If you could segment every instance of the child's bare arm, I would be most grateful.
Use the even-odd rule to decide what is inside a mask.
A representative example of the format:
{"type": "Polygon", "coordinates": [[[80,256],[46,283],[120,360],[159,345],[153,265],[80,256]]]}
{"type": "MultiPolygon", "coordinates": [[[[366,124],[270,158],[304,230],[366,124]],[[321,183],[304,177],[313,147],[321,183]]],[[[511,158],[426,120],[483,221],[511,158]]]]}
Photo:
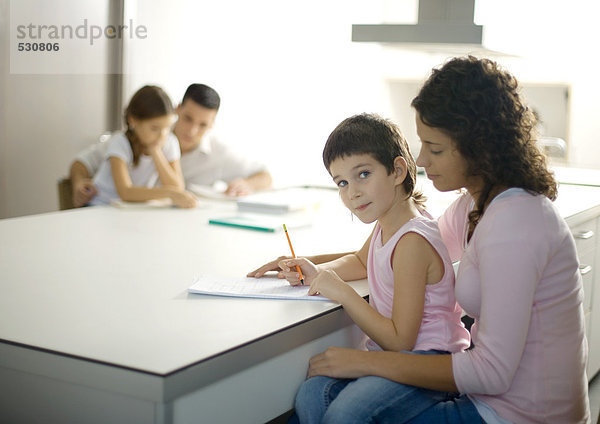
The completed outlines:
{"type": "Polygon", "coordinates": [[[115,184],[116,190],[122,200],[132,202],[141,202],[154,199],[169,198],[178,206],[188,208],[195,207],[197,200],[193,194],[179,188],[170,186],[153,187],[153,188],[133,186],[126,164],[123,160],[117,157],[111,157],[110,160],[113,179],[115,184]]]}
{"type": "Polygon", "coordinates": [[[414,233],[407,233],[398,241],[392,260],[392,267],[394,271],[394,293],[392,317],[387,318],[371,307],[366,308],[364,303],[350,295],[340,300],[346,310],[358,326],[383,349],[395,351],[412,350],[416,342],[423,315],[426,283],[439,281],[443,274],[443,264],[437,253],[425,239],[414,233]],[[435,271],[438,267],[442,269],[441,273],[435,271]]]}
{"type": "Polygon", "coordinates": [[[185,186],[179,160],[176,160],[169,162],[162,151],[162,146],[153,146],[150,150],[150,154],[152,158],[160,180],[162,185],[167,186],[175,187],[179,189],[184,189],[185,186]]]}

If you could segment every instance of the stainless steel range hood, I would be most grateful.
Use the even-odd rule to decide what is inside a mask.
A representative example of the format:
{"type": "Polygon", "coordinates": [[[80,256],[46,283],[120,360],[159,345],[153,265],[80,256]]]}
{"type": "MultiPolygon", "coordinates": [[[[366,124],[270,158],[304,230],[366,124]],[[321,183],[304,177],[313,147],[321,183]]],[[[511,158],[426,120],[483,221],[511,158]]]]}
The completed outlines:
{"type": "Polygon", "coordinates": [[[420,0],[418,8],[418,23],[414,25],[392,24],[352,24],[352,41],[357,42],[401,43],[413,48],[438,46],[455,48],[462,46],[471,49],[483,49],[482,38],[483,27],[474,23],[474,0],[420,0]]]}

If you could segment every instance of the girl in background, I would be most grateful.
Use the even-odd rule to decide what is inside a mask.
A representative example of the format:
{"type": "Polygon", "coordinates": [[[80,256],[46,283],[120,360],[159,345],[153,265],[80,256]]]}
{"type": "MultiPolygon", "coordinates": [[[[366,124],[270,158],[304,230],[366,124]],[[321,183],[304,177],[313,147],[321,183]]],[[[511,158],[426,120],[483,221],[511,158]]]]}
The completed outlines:
{"type": "Polygon", "coordinates": [[[91,200],[90,205],[109,204],[111,200],[119,199],[130,202],[141,202],[154,199],[169,198],[177,206],[187,208],[196,207],[196,198],[192,193],[185,191],[183,179],[179,163],[180,151],[177,139],[170,133],[174,110],[170,99],[162,89],[156,86],[144,86],[133,95],[125,112],[125,122],[127,129],[125,133],[118,133],[111,138],[106,157],[94,179],[94,183],[99,193],[91,200]]]}

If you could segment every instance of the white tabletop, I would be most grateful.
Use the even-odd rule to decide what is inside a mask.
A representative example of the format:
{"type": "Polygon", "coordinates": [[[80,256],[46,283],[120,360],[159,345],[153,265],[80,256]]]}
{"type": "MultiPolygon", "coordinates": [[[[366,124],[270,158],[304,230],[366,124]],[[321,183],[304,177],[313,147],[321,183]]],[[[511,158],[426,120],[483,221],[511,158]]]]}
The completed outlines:
{"type": "MultiPolygon", "coordinates": [[[[208,422],[265,422],[291,409],[298,384],[304,380],[308,358],[331,345],[357,347],[361,334],[341,307],[333,302],[220,298],[186,293],[196,274],[237,277],[276,257],[290,254],[284,232],[270,233],[207,224],[210,218],[235,214],[235,203],[222,202],[194,210],[166,209],[124,209],[97,207],[10,219],[0,220],[0,388],[4,390],[0,408],[28,423],[31,416],[50,417],[50,421],[64,422],[66,416],[73,422],[149,422],[172,423],[195,422],[200,415],[208,422]]],[[[319,191],[314,194],[323,197],[323,206],[314,213],[311,226],[289,230],[298,256],[359,249],[373,227],[352,219],[333,191],[319,191]]],[[[584,221],[600,213],[599,188],[561,187],[557,206],[568,220],[584,221]]],[[[433,215],[437,217],[458,194],[440,193],[425,185],[433,215]]],[[[363,295],[367,293],[366,280],[350,283],[363,295]]]]}
{"type": "MultiPolygon", "coordinates": [[[[291,326],[339,306],[333,302],[231,299],[188,294],[186,290],[198,274],[240,276],[269,260],[290,252],[283,232],[271,233],[209,225],[208,218],[235,213],[235,203],[219,202],[196,210],[167,209],[119,209],[111,207],[96,207],[10,219],[0,220],[0,341],[52,351],[158,375],[164,375],[291,326]]],[[[289,230],[298,256],[359,249],[373,227],[351,218],[334,191],[316,193],[325,199],[309,227],[289,230]]],[[[568,218],[600,205],[600,188],[590,187],[562,186],[556,203],[564,218],[568,218]]],[[[434,191],[426,190],[432,197],[429,202],[440,209],[454,199],[456,193],[435,196],[434,191]]],[[[364,281],[357,287],[366,295],[364,281]]]]}
{"type": "MultiPolygon", "coordinates": [[[[195,210],[167,209],[119,209],[111,207],[96,207],[11,219],[0,219],[0,340],[22,346],[27,346],[159,375],[165,375],[304,321],[340,306],[333,302],[223,298],[188,294],[186,290],[198,274],[233,276],[242,276],[267,261],[290,252],[283,232],[271,233],[209,225],[208,218],[229,214],[235,210],[235,204],[224,202],[195,210]]],[[[330,192],[312,226],[289,230],[297,255],[359,249],[372,227],[352,220],[339,201],[335,192],[330,192]]],[[[366,294],[366,284],[363,280],[356,286],[361,294],[366,294]]]]}

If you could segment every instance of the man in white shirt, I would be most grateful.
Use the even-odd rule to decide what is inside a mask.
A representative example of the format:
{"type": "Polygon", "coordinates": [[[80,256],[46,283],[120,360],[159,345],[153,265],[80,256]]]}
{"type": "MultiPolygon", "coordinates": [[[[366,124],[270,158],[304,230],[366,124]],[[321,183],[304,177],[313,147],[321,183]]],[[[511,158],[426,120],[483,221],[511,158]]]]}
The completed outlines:
{"type": "MultiPolygon", "coordinates": [[[[181,151],[181,166],[186,186],[189,190],[190,185],[209,186],[220,180],[227,182],[226,195],[239,196],[270,187],[272,181],[271,176],[265,166],[257,162],[250,161],[237,154],[220,141],[209,130],[213,127],[220,105],[220,97],[214,89],[203,84],[191,84],[186,91],[182,101],[176,110],[178,119],[173,128],[173,133],[177,137],[181,151]]],[[[98,143],[79,153],[70,167],[70,174],[73,190],[73,201],[76,208],[85,205],[97,194],[96,188],[92,182],[92,178],[105,158],[107,143],[98,143]]]]}

